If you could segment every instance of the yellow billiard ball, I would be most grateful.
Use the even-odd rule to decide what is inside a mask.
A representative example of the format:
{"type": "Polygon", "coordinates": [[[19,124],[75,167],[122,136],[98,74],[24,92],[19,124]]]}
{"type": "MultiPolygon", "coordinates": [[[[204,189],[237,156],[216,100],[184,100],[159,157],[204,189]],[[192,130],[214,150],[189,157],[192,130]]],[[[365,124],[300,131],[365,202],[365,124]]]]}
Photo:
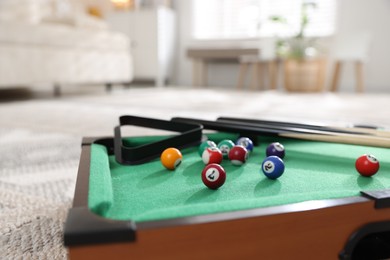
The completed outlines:
{"type": "Polygon", "coordinates": [[[182,161],[182,155],[180,151],[178,149],[174,148],[166,148],[162,153],[160,158],[161,162],[165,168],[170,169],[168,170],[173,170],[179,166],[182,161]]]}

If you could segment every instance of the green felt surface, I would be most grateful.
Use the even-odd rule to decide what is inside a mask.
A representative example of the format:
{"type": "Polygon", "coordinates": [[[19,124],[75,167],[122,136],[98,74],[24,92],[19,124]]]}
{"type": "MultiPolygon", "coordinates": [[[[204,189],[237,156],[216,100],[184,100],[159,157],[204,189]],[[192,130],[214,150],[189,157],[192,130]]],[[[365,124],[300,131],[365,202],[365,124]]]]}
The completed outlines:
{"type": "MultiPolygon", "coordinates": [[[[108,156],[104,146],[93,144],[91,148],[91,166],[89,196],[89,207],[96,213],[108,218],[124,220],[129,219],[140,221],[156,220],[213,213],[279,205],[305,201],[347,197],[359,195],[361,190],[378,190],[390,188],[390,149],[362,146],[295,140],[289,139],[261,137],[259,146],[255,147],[246,164],[242,166],[235,166],[225,159],[222,164],[228,175],[225,183],[219,190],[211,190],[204,186],[201,180],[201,173],[204,165],[195,147],[182,150],[183,156],[183,163],[174,171],[165,170],[158,159],[142,165],[126,166],[118,164],[113,156],[108,156]],[[266,178],[261,171],[261,164],[265,156],[266,145],[274,141],[279,141],[284,144],[286,151],[286,156],[284,160],[286,168],[284,173],[278,180],[271,180],[266,178]],[[356,172],[354,164],[357,157],[366,153],[375,155],[380,162],[381,166],[379,172],[373,177],[362,177],[356,172]]],[[[228,138],[235,139],[236,135],[224,134],[214,134],[209,138],[217,143],[222,139],[228,138]]],[[[138,137],[131,140],[131,144],[140,144],[154,140],[159,137],[138,137]]]]}

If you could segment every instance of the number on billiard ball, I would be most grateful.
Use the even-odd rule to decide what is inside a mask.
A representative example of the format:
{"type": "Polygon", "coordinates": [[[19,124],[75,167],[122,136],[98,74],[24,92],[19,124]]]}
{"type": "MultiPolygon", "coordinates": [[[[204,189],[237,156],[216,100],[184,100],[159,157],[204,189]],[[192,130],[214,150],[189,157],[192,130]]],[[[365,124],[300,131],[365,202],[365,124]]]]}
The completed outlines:
{"type": "Polygon", "coordinates": [[[202,155],[202,159],[205,165],[209,164],[214,163],[220,164],[222,162],[223,158],[222,152],[216,147],[209,147],[205,149],[202,155]]]}
{"type": "Polygon", "coordinates": [[[216,143],[212,141],[208,140],[203,142],[202,142],[199,147],[198,152],[201,157],[202,157],[204,150],[209,147],[217,147],[216,143]]]}
{"type": "Polygon", "coordinates": [[[226,173],[223,167],[218,164],[208,164],[203,170],[201,176],[202,174],[202,180],[203,182],[208,188],[213,189],[217,189],[222,186],[225,182],[226,178],[226,173]]]}
{"type": "Polygon", "coordinates": [[[233,141],[226,139],[218,143],[218,147],[221,151],[223,155],[223,157],[227,159],[228,157],[229,152],[230,150],[234,145],[233,141]]]}
{"type": "Polygon", "coordinates": [[[271,179],[276,179],[278,178],[284,173],[285,167],[283,160],[276,156],[270,156],[266,158],[265,158],[262,164],[262,171],[266,177],[267,177],[271,179]]]}
{"type": "Polygon", "coordinates": [[[369,177],[375,174],[376,174],[379,169],[380,165],[378,160],[377,160],[375,156],[371,155],[368,155],[364,154],[357,159],[355,163],[355,167],[359,174],[366,177],[369,177]]]}
{"type": "Polygon", "coordinates": [[[162,153],[160,157],[161,162],[166,169],[173,170],[175,169],[181,164],[182,160],[182,155],[180,151],[178,149],[174,148],[166,148],[162,153]]]}
{"type": "Polygon", "coordinates": [[[243,137],[239,138],[236,142],[236,145],[240,145],[246,148],[248,152],[252,152],[254,147],[253,143],[251,139],[247,137],[243,137]]]}
{"type": "Polygon", "coordinates": [[[235,145],[229,152],[228,156],[230,161],[233,163],[231,164],[238,166],[244,164],[248,158],[248,153],[247,149],[243,146],[239,145],[235,145]]]}
{"type": "Polygon", "coordinates": [[[284,158],[285,154],[285,149],[283,145],[281,143],[277,142],[272,142],[274,143],[269,144],[266,150],[266,156],[273,156],[271,155],[277,156],[282,159],[284,158]]]}

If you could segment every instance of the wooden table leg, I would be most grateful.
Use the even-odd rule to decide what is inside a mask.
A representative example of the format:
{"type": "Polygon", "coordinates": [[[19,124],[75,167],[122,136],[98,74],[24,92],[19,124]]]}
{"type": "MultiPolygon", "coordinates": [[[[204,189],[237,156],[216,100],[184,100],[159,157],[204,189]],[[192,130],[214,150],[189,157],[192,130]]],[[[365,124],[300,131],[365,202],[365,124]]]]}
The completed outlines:
{"type": "Polygon", "coordinates": [[[194,59],[193,62],[193,86],[199,87],[200,86],[202,87],[207,86],[207,66],[206,62],[202,59],[194,59]]]}
{"type": "Polygon", "coordinates": [[[265,77],[264,69],[264,63],[263,65],[260,61],[255,63],[254,64],[254,65],[257,69],[257,79],[258,85],[260,89],[260,90],[264,90],[264,75],[265,77]]]}
{"type": "Polygon", "coordinates": [[[242,90],[244,86],[245,82],[245,78],[247,69],[248,67],[248,63],[244,62],[241,62],[239,66],[239,73],[238,77],[237,88],[238,90],[242,90]]]}
{"type": "Polygon", "coordinates": [[[319,66],[318,79],[317,91],[323,91],[324,88],[326,67],[326,61],[323,59],[322,59],[317,62],[319,62],[319,66]]]}
{"type": "Polygon", "coordinates": [[[205,87],[209,84],[207,84],[208,79],[207,68],[207,64],[205,60],[201,60],[199,61],[200,75],[200,82],[199,82],[201,87],[205,87]]]}
{"type": "Polygon", "coordinates": [[[192,81],[192,85],[194,86],[198,86],[199,82],[199,64],[198,66],[199,61],[197,59],[193,59],[193,68],[192,81]]]}
{"type": "Polygon", "coordinates": [[[341,66],[341,61],[337,61],[335,65],[335,66],[333,74],[332,84],[330,89],[332,92],[336,92],[338,89],[338,85],[340,76],[341,66]]]}
{"type": "Polygon", "coordinates": [[[355,64],[356,78],[356,83],[357,83],[356,87],[356,91],[360,93],[364,92],[364,88],[363,73],[363,63],[361,61],[357,61],[355,64]]]}
{"type": "Polygon", "coordinates": [[[272,90],[276,90],[277,86],[278,73],[279,69],[278,61],[274,60],[273,60],[268,63],[269,71],[269,75],[270,89],[272,90]]]}

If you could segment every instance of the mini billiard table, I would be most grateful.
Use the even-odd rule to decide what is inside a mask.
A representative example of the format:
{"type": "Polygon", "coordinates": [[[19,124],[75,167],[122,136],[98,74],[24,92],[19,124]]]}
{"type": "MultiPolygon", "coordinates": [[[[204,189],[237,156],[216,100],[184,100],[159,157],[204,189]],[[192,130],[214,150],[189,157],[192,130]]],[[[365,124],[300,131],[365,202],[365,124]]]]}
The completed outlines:
{"type": "MultiPolygon", "coordinates": [[[[354,259],[367,254],[373,257],[377,254],[382,257],[389,248],[390,220],[389,196],[390,180],[390,149],[376,147],[309,141],[267,136],[258,136],[253,150],[244,166],[235,166],[225,159],[221,165],[225,168],[227,175],[225,184],[217,190],[210,190],[202,183],[201,174],[204,165],[198,153],[198,145],[182,149],[183,161],[175,171],[165,169],[158,158],[136,165],[124,165],[117,162],[114,155],[114,141],[112,137],[83,139],[81,156],[73,206],[70,210],[65,227],[64,239],[71,259],[290,259],[354,259]],[[275,180],[268,179],[260,170],[267,145],[275,141],[282,143],[286,150],[284,175],[275,180]],[[355,169],[355,159],[364,153],[376,155],[381,165],[379,172],[371,177],[360,176],[355,169]]],[[[129,142],[138,146],[165,138],[165,136],[124,137],[123,142],[129,142]]],[[[207,138],[217,143],[225,139],[236,140],[239,136],[233,133],[207,133],[207,138]]]]}

